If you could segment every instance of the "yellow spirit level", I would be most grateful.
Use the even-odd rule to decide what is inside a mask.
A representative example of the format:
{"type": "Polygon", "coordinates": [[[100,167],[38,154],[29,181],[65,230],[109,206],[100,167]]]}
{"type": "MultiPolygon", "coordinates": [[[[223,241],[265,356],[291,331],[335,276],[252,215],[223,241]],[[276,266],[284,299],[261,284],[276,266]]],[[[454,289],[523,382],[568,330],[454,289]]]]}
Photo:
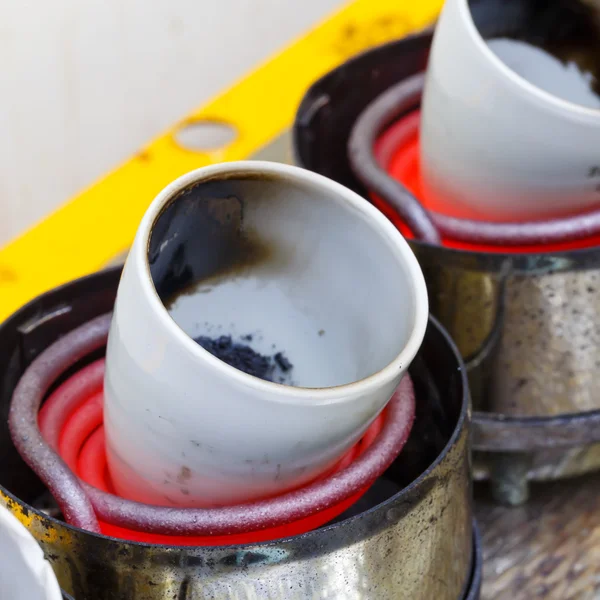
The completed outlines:
{"type": "Polygon", "coordinates": [[[350,57],[366,49],[406,35],[430,25],[439,12],[443,0],[355,0],[337,12],[223,93],[193,113],[149,144],[121,166],[64,205],[44,220],[0,250],[0,321],[37,295],[60,284],[100,269],[127,250],[143,213],[156,194],[170,182],[187,171],[216,162],[256,158],[285,161],[286,136],[304,92],[318,78],[350,57]],[[214,152],[198,152],[187,150],[176,142],[174,134],[182,125],[205,120],[227,123],[235,128],[237,137],[224,148],[214,152]]]}

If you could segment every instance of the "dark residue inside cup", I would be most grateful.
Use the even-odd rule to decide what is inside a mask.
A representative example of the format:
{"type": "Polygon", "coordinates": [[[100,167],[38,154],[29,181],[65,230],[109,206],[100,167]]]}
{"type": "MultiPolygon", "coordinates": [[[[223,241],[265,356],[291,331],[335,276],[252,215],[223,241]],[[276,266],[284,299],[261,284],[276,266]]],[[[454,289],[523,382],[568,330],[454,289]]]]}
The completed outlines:
{"type": "Polygon", "coordinates": [[[506,38],[527,43],[546,52],[565,64],[574,62],[581,71],[590,78],[590,87],[596,94],[600,94],[600,6],[596,5],[593,0],[468,0],[474,21],[482,36],[487,40],[506,38]]]}
{"type": "Polygon", "coordinates": [[[151,276],[158,295],[167,308],[181,295],[188,293],[199,283],[207,284],[220,278],[233,277],[267,263],[274,257],[275,249],[255,232],[246,226],[244,217],[245,203],[243,190],[260,182],[241,180],[200,182],[182,191],[167,204],[153,225],[148,248],[148,260],[151,276]]]}
{"type": "MultiPolygon", "coordinates": [[[[280,351],[271,356],[261,354],[246,344],[234,342],[230,335],[222,335],[215,338],[200,336],[194,339],[197,343],[214,356],[229,365],[243,372],[266,381],[292,385],[290,377],[293,366],[284,353],[280,351]]],[[[242,336],[242,340],[250,342],[254,339],[252,335],[242,336]]]]}

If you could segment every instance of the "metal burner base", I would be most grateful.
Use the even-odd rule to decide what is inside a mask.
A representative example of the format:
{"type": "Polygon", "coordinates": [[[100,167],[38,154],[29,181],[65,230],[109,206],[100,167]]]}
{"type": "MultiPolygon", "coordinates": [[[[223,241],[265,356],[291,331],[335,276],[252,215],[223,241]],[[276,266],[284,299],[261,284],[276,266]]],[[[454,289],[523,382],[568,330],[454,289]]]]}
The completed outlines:
{"type": "MultiPolygon", "coordinates": [[[[475,520],[473,522],[473,545],[472,562],[471,575],[465,591],[459,600],[480,600],[482,580],[483,562],[482,544],[479,529],[475,520]]],[[[63,600],[78,600],[71,596],[63,592],[63,600]]]]}
{"type": "MultiPolygon", "coordinates": [[[[63,588],[77,600],[152,600],[239,597],[299,600],[316,597],[373,598],[374,590],[378,599],[449,600],[477,597],[478,575],[474,577],[473,538],[469,446],[469,399],[465,370],[453,342],[432,318],[423,344],[410,369],[417,397],[415,425],[401,455],[360,500],[336,520],[309,533],[267,543],[206,547],[185,547],[129,542],[91,533],[71,526],[31,506],[45,494],[43,485],[20,458],[6,429],[6,422],[0,421],[0,502],[18,516],[42,546],[63,588]]],[[[39,297],[3,323],[0,332],[0,409],[6,414],[15,385],[30,362],[59,337],[112,308],[121,270],[113,269],[73,282],[39,297]]]]}
{"type": "MultiPolygon", "coordinates": [[[[409,240],[426,276],[432,313],[445,325],[465,358],[473,400],[473,442],[478,476],[489,477],[497,500],[508,505],[522,505],[529,497],[529,481],[568,477],[600,469],[600,382],[589,365],[598,365],[597,350],[600,340],[600,305],[596,301],[600,267],[600,249],[595,247],[576,251],[528,253],[496,253],[450,249],[409,240]]],[[[426,69],[432,34],[431,30],[365,52],[319,79],[306,94],[298,110],[294,127],[295,163],[329,177],[372,200],[372,195],[358,181],[349,166],[347,143],[354,124],[363,110],[385,91],[426,69]]],[[[420,107],[418,97],[406,114],[420,107]]],[[[394,220],[393,210],[385,213],[394,220]]]]}

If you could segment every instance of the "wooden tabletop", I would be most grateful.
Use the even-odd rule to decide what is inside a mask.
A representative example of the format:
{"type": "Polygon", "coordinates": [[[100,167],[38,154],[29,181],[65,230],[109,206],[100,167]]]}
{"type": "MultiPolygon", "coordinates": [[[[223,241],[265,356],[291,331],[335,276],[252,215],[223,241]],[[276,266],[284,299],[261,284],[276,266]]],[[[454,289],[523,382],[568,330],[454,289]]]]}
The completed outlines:
{"type": "Polygon", "coordinates": [[[600,600],[600,473],[563,481],[532,485],[530,501],[524,507],[508,508],[499,506],[492,500],[486,483],[478,483],[475,488],[476,514],[482,533],[484,552],[484,563],[482,600],[532,600],[538,598],[556,600],[600,600]]]}

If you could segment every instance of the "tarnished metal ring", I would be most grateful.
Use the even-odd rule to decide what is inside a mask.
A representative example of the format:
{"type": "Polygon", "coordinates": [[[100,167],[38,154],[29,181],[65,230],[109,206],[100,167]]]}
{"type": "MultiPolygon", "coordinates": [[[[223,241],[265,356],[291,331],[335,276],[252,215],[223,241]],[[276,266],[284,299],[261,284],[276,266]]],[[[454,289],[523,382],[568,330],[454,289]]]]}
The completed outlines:
{"type": "Polygon", "coordinates": [[[418,240],[433,244],[440,245],[440,234],[456,240],[493,246],[540,245],[583,239],[600,233],[600,209],[572,217],[532,222],[510,223],[500,223],[459,219],[425,209],[417,198],[400,182],[391,177],[386,171],[386,164],[380,164],[374,153],[374,146],[378,137],[391,123],[419,107],[424,85],[424,73],[418,73],[387,89],[365,108],[353,126],[347,146],[349,163],[356,178],[371,192],[378,196],[396,210],[418,240]]]}
{"type": "Polygon", "coordinates": [[[96,533],[100,532],[97,516],[105,522],[130,529],[167,535],[223,535],[256,531],[301,519],[349,498],[381,476],[398,455],[409,437],[415,413],[414,389],[409,374],[404,376],[387,409],[387,417],[375,441],[350,465],[329,477],[273,498],[240,505],[209,509],[179,508],[148,505],[118,497],[95,488],[79,480],[42,436],[38,424],[38,410],[49,389],[62,374],[91,353],[105,346],[112,317],[110,313],[95,318],[67,334],[42,352],[24,372],[14,392],[9,413],[9,424],[12,439],[21,456],[55,496],[69,523],[96,533]]]}
{"type": "Polygon", "coordinates": [[[494,413],[474,412],[472,422],[473,449],[479,451],[506,452],[528,452],[546,449],[578,447],[600,442],[600,410],[544,417],[529,417],[507,416],[494,413]]]}
{"type": "Polygon", "coordinates": [[[478,525],[475,519],[473,521],[473,544],[471,576],[464,600],[479,600],[481,591],[483,572],[483,552],[481,536],[478,525]]]}

